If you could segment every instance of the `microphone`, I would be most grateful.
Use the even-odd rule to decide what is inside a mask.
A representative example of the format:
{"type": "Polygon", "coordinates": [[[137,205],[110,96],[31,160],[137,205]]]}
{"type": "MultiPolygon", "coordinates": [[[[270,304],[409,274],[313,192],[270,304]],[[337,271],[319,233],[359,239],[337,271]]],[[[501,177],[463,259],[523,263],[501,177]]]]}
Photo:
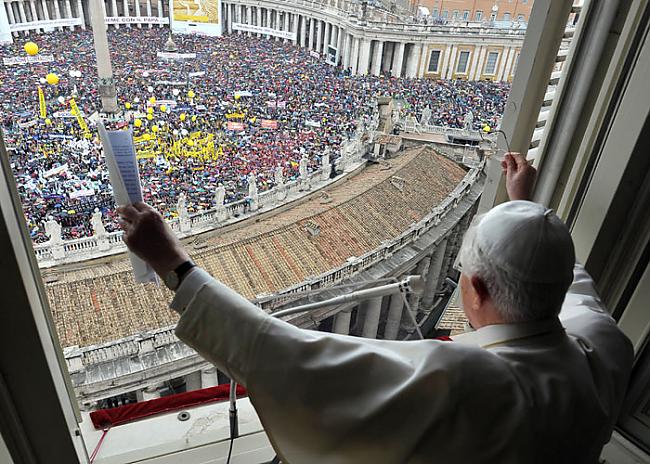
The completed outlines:
{"type": "Polygon", "coordinates": [[[271,313],[272,317],[278,318],[298,313],[310,311],[324,307],[337,305],[345,303],[360,301],[368,299],[390,295],[396,293],[410,293],[421,294],[424,290],[424,279],[419,275],[411,275],[398,282],[369,289],[360,290],[322,301],[303,305],[271,313]]]}

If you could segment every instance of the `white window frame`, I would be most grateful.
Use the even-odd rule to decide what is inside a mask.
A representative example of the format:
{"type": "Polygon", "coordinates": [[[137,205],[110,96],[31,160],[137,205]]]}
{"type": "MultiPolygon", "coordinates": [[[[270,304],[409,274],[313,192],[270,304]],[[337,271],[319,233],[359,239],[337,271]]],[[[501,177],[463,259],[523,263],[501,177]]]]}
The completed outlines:
{"type": "Polygon", "coordinates": [[[483,11],[481,10],[477,10],[475,13],[475,20],[477,21],[481,21],[483,16],[483,11]]]}
{"type": "Polygon", "coordinates": [[[461,75],[466,75],[468,74],[469,66],[471,58],[471,50],[459,50],[458,57],[458,61],[457,59],[455,73],[461,75]],[[461,64],[462,56],[466,53],[467,55],[467,60],[465,61],[465,65],[463,70],[462,71],[459,69],[461,64]]]}
{"type": "Polygon", "coordinates": [[[464,10],[463,13],[463,19],[464,21],[468,21],[470,17],[470,11],[468,10],[464,10]]]}
{"type": "Polygon", "coordinates": [[[442,55],[442,50],[438,49],[431,49],[429,55],[429,60],[427,66],[427,73],[439,73],[440,67],[440,62],[442,55]],[[431,66],[433,55],[437,52],[438,54],[434,71],[433,69],[432,71],[431,66]]]}
{"type": "Polygon", "coordinates": [[[490,76],[496,75],[498,63],[499,62],[500,52],[495,50],[490,50],[487,54],[484,69],[484,74],[487,75],[492,75],[490,76]],[[494,59],[493,68],[491,72],[488,68],[490,64],[490,56],[494,56],[495,54],[496,56],[494,59]]]}

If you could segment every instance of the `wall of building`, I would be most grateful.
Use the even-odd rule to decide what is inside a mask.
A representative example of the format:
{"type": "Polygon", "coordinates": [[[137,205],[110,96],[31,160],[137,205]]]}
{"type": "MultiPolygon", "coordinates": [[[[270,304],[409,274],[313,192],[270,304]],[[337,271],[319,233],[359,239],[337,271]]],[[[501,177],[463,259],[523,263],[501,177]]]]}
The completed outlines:
{"type": "Polygon", "coordinates": [[[428,8],[432,16],[444,18],[451,20],[488,21],[493,19],[497,21],[521,21],[528,22],[534,0],[420,0],[419,5],[428,8]],[[478,16],[476,12],[481,12],[478,16]]]}

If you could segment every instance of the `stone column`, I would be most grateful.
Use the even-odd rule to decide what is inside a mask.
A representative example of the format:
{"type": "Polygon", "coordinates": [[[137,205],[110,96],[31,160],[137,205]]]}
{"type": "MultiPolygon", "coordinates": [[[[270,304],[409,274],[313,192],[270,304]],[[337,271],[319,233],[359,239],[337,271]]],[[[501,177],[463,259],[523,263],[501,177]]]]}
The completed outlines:
{"type": "Polygon", "coordinates": [[[418,68],[420,60],[420,56],[422,48],[422,44],[414,44],[409,54],[407,62],[406,77],[415,78],[418,74],[418,68]]]}
{"type": "Polygon", "coordinates": [[[342,54],[343,52],[343,61],[342,59],[343,68],[346,69],[350,68],[351,62],[351,45],[352,39],[350,34],[345,33],[344,44],[342,54]]]}
{"type": "Polygon", "coordinates": [[[201,388],[208,388],[213,387],[219,385],[218,379],[218,375],[216,367],[211,367],[211,368],[200,370],[201,380],[201,388]]]}
{"type": "Polygon", "coordinates": [[[359,56],[358,71],[357,69],[359,75],[364,75],[368,74],[370,61],[371,39],[364,39],[360,43],[359,56]]]}
{"type": "MultiPolygon", "coordinates": [[[[65,0],[65,14],[67,18],[73,18],[71,5],[70,0],[65,0]]],[[[71,30],[74,30],[74,26],[69,26],[70,31],[71,30]]]]}
{"type": "MultiPolygon", "coordinates": [[[[53,5],[54,3],[54,10],[55,18],[58,19],[62,19],[61,11],[59,3],[59,0],[54,0],[53,5]]],[[[60,26],[56,28],[59,29],[57,30],[62,31],[63,29],[63,27],[60,26]]]]}
{"type": "Polygon", "coordinates": [[[323,46],[322,51],[323,55],[327,56],[328,49],[330,41],[331,28],[330,24],[325,22],[324,25],[324,35],[323,46]]]}
{"type": "Polygon", "coordinates": [[[391,70],[392,58],[394,46],[394,42],[385,42],[383,48],[383,53],[381,71],[385,73],[391,70]]]}
{"type": "Polygon", "coordinates": [[[81,20],[81,26],[82,30],[86,30],[86,25],[84,12],[82,2],[81,0],[77,0],[77,8],[79,16],[81,20]]]}
{"type": "MultiPolygon", "coordinates": [[[[257,26],[262,26],[262,10],[260,6],[256,7],[256,16],[257,26]]],[[[260,37],[263,35],[261,33],[257,35],[260,37]]]]}
{"type": "Polygon", "coordinates": [[[271,19],[271,11],[268,7],[266,10],[266,27],[272,28],[271,19]]]}
{"type": "Polygon", "coordinates": [[[376,339],[381,311],[382,297],[377,297],[362,302],[360,306],[360,312],[365,316],[362,332],[362,337],[367,338],[376,339]]]}
{"type": "MultiPolygon", "coordinates": [[[[13,9],[13,2],[6,3],[6,9],[7,19],[9,24],[16,24],[16,20],[13,9]]],[[[0,40],[7,41],[7,42],[12,41],[11,34],[3,35],[3,33],[0,33],[0,40]]],[[[0,11],[0,18],[2,17],[3,13],[4,12],[0,11]]],[[[12,35],[17,35],[17,32],[12,35]]],[[[1,18],[0,22],[3,22],[1,18]]]]}
{"type": "Polygon", "coordinates": [[[189,374],[185,376],[186,391],[191,391],[200,390],[202,387],[202,375],[201,371],[197,371],[189,374]]]}
{"type": "MultiPolygon", "coordinates": [[[[285,12],[284,15],[284,23],[283,30],[287,32],[290,32],[290,14],[289,12],[285,12]]],[[[289,39],[285,39],[283,40],[285,43],[289,42],[289,39]]]]}
{"type": "MultiPolygon", "coordinates": [[[[146,0],[146,12],[148,17],[151,17],[152,15],[152,9],[151,0],[146,0]]],[[[147,26],[151,29],[153,25],[151,23],[147,26]]]]}
{"type": "MultiPolygon", "coordinates": [[[[135,2],[135,15],[136,17],[140,17],[141,16],[140,5],[140,0],[134,0],[135,2]]],[[[138,22],[137,26],[138,28],[142,28],[142,24],[138,22]]]]}
{"type": "Polygon", "coordinates": [[[382,68],[382,63],[384,43],[383,41],[377,41],[375,45],[372,62],[372,69],[371,71],[373,75],[378,76],[381,74],[382,68]]]}
{"type": "MultiPolygon", "coordinates": [[[[36,8],[35,2],[34,0],[30,0],[29,2],[30,6],[30,10],[32,17],[32,21],[37,21],[39,20],[36,8]]],[[[38,31],[42,30],[39,28],[34,29],[37,31],[38,31]]]]}
{"type": "Polygon", "coordinates": [[[402,42],[398,42],[395,46],[393,60],[392,76],[397,77],[402,77],[403,58],[404,60],[405,44],[402,42]]]}
{"type": "Polygon", "coordinates": [[[299,15],[297,14],[292,14],[293,23],[292,26],[291,31],[295,33],[296,35],[294,41],[293,39],[293,44],[298,47],[299,21],[299,15]]]}
{"type": "Polygon", "coordinates": [[[314,43],[315,35],[315,21],[314,19],[310,19],[309,32],[309,49],[312,50],[315,48],[315,41],[314,43]]]}
{"type": "Polygon", "coordinates": [[[95,49],[97,60],[97,68],[99,80],[99,92],[102,102],[102,111],[108,113],[115,113],[118,111],[115,82],[114,82],[106,32],[105,16],[103,7],[102,6],[103,0],[90,0],[91,21],[93,32],[95,49]]]}
{"type": "Polygon", "coordinates": [[[359,57],[359,53],[360,39],[353,36],[352,42],[351,53],[351,63],[350,63],[352,75],[357,75],[358,71],[359,57]]]}
{"type": "MultiPolygon", "coordinates": [[[[129,0],[123,0],[123,16],[126,17],[130,17],[129,4],[129,0]]],[[[128,28],[132,27],[131,26],[129,23],[125,26],[128,28]]],[[[92,10],[91,8],[91,12],[92,14],[92,10]]]]}
{"type": "Polygon", "coordinates": [[[432,255],[426,277],[425,287],[420,304],[426,309],[430,309],[434,302],[435,298],[435,293],[437,290],[446,249],[447,245],[447,238],[438,245],[432,255]]]}
{"type": "Polygon", "coordinates": [[[19,1],[17,2],[20,16],[20,22],[24,23],[27,22],[27,18],[26,13],[24,7],[24,3],[23,1],[19,1]]]}
{"type": "Polygon", "coordinates": [[[301,48],[305,48],[307,45],[308,40],[307,31],[306,17],[305,16],[301,16],[299,17],[300,27],[300,40],[299,40],[301,48]]]}
{"type": "Polygon", "coordinates": [[[348,335],[350,330],[351,311],[347,310],[345,311],[341,311],[336,314],[333,329],[334,333],[345,335],[348,335]]]}
{"type": "MultiPolygon", "coordinates": [[[[112,16],[117,17],[119,17],[119,13],[117,5],[117,0],[111,0],[112,16]]],[[[121,25],[117,24],[112,25],[115,29],[119,29],[121,25]]]]}
{"type": "Polygon", "coordinates": [[[389,340],[396,340],[399,332],[404,304],[404,302],[401,294],[394,294],[390,296],[390,301],[387,318],[384,335],[384,339],[389,340]]]}
{"type": "MultiPolygon", "coordinates": [[[[430,266],[431,256],[427,256],[422,258],[416,267],[415,274],[422,276],[423,279],[426,279],[427,273],[430,266]]],[[[409,305],[414,317],[415,317],[418,312],[420,304],[421,296],[415,293],[408,294],[408,299],[409,305]]]]}
{"type": "MultiPolygon", "coordinates": [[[[43,13],[44,17],[43,19],[47,21],[51,19],[50,17],[48,5],[46,0],[41,0],[41,6],[43,13]]],[[[50,27],[43,29],[47,32],[51,32],[54,29],[50,27]]]]}
{"type": "Polygon", "coordinates": [[[322,53],[323,24],[325,23],[321,22],[323,21],[317,20],[316,25],[316,50],[319,54],[322,53]]]}
{"type": "MultiPolygon", "coordinates": [[[[157,4],[158,8],[158,17],[160,18],[164,18],[164,12],[162,0],[158,0],[157,4]]],[[[169,30],[171,31],[172,26],[171,21],[169,25],[169,30]]],[[[165,26],[162,24],[159,25],[160,29],[161,28],[165,26]]]]}
{"type": "Polygon", "coordinates": [[[337,27],[337,43],[336,60],[336,64],[339,65],[341,60],[341,55],[343,44],[343,35],[344,35],[343,31],[341,27],[337,27]]]}

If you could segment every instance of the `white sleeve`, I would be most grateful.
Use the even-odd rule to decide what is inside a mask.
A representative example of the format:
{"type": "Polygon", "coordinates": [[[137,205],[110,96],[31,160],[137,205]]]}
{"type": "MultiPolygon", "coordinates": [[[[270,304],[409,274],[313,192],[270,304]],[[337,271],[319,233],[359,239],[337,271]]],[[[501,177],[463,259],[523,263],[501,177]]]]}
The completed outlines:
{"type": "Polygon", "coordinates": [[[598,314],[614,322],[606,310],[596,291],[593,280],[581,264],[576,263],[574,269],[574,279],[568,291],[561,309],[559,317],[565,326],[572,320],[581,316],[598,314]]]}

